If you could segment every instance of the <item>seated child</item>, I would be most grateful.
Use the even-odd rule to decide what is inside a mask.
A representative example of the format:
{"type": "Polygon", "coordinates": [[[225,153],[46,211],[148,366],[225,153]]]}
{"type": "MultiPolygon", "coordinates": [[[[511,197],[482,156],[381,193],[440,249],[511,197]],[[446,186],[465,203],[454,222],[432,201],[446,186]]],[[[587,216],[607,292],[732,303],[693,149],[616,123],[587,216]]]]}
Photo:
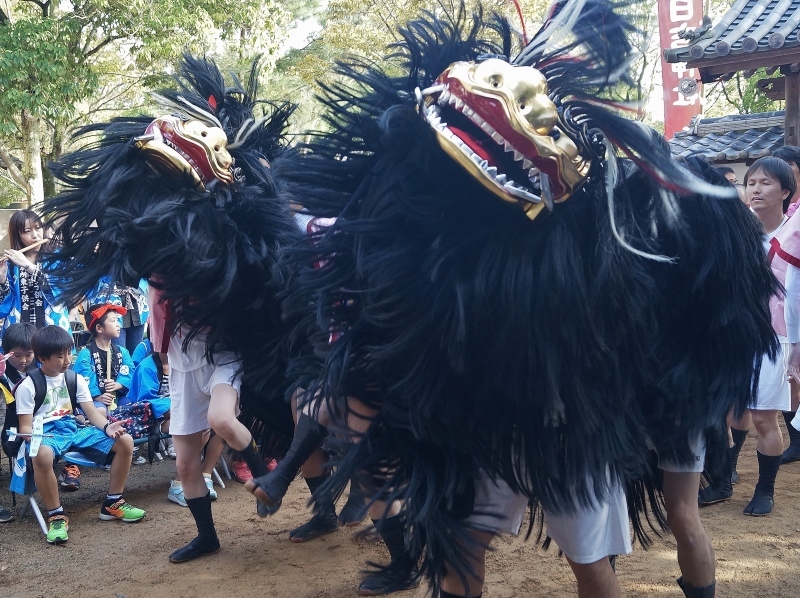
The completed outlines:
{"type": "Polygon", "coordinates": [[[2,348],[6,365],[4,374],[0,378],[0,382],[10,391],[27,376],[28,370],[37,368],[33,350],[31,346],[31,339],[36,330],[34,325],[27,323],[17,323],[8,327],[3,335],[2,342],[2,348]]]}
{"type": "Polygon", "coordinates": [[[90,343],[81,350],[73,367],[74,371],[86,380],[96,408],[105,416],[109,410],[109,406],[114,406],[118,399],[123,400],[131,385],[133,369],[133,363],[127,350],[112,344],[112,340],[120,336],[120,324],[119,315],[126,313],[126,308],[109,304],[91,306],[87,313],[89,320],[88,328],[93,337],[90,343]],[[110,355],[112,363],[109,369],[108,359],[110,355]]]}
{"type": "MultiPolygon", "coordinates": [[[[2,344],[3,352],[6,359],[6,366],[4,374],[0,377],[0,381],[9,391],[13,391],[20,382],[27,377],[29,371],[36,369],[37,365],[31,345],[31,340],[37,329],[34,325],[27,323],[16,323],[8,327],[3,335],[2,344]]],[[[80,487],[80,470],[76,465],[68,464],[61,468],[59,479],[60,484],[66,491],[77,491],[80,487]]]]}
{"type": "Polygon", "coordinates": [[[32,346],[47,384],[47,391],[43,405],[34,414],[35,398],[35,385],[29,376],[15,390],[20,434],[31,434],[33,417],[40,415],[44,417],[44,433],[38,453],[32,460],[35,483],[49,513],[49,529],[46,542],[53,544],[65,543],[68,539],[68,521],[60,502],[56,477],[53,470],[53,462],[67,452],[77,450],[104,465],[111,462],[108,494],[100,509],[99,518],[104,521],[117,520],[136,522],[145,517],[145,512],[127,503],[121,496],[130,470],[133,451],[133,441],[120,422],[111,423],[95,408],[87,383],[78,375],[76,399],[92,426],[77,428],[64,374],[70,364],[70,354],[73,344],[71,334],[56,326],[48,326],[37,331],[32,338],[32,346]]]}

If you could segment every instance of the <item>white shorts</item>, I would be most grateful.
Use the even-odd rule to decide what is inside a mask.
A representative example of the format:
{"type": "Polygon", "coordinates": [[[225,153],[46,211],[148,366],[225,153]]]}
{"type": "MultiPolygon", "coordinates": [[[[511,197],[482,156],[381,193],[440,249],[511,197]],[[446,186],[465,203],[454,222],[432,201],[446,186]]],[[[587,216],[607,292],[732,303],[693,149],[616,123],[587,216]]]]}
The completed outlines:
{"type": "Polygon", "coordinates": [[[756,398],[754,403],[748,406],[751,410],[772,410],[789,411],[791,406],[791,392],[786,373],[787,363],[790,347],[789,343],[781,339],[780,349],[774,363],[765,356],[762,361],[756,398]]]}
{"type": "Polygon", "coordinates": [[[209,428],[207,417],[211,392],[214,387],[220,384],[230,385],[239,394],[241,383],[241,376],[237,375],[241,366],[233,353],[222,353],[215,356],[215,363],[204,363],[201,367],[188,371],[183,371],[172,368],[170,372],[170,386],[171,412],[169,432],[173,435],[189,435],[209,428]]]}
{"type": "Polygon", "coordinates": [[[491,532],[517,535],[529,502],[526,496],[514,492],[504,480],[493,480],[483,472],[475,481],[475,497],[474,512],[466,520],[471,528],[491,532]]]}
{"type": "MultiPolygon", "coordinates": [[[[658,461],[658,468],[664,471],[674,473],[702,473],[704,469],[706,450],[706,443],[704,435],[700,434],[691,442],[689,447],[692,453],[692,462],[685,464],[677,463],[661,459],[660,454],[658,461]]],[[[654,447],[648,437],[648,444],[650,449],[655,451],[654,447]]]]}
{"type": "Polygon", "coordinates": [[[581,564],[590,564],[613,555],[628,554],[632,552],[631,532],[629,527],[626,498],[622,486],[618,483],[611,489],[607,500],[590,507],[579,508],[577,512],[570,514],[553,514],[545,511],[545,518],[547,535],[557,544],[560,549],[571,561],[581,564]]]}

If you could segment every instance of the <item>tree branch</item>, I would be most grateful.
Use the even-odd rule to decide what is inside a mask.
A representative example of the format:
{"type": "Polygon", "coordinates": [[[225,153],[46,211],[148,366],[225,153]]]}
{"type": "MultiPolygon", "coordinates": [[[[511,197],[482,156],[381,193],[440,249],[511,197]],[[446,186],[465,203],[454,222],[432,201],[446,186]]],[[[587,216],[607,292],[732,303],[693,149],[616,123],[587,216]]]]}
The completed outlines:
{"type": "Polygon", "coordinates": [[[8,149],[2,141],[0,141],[0,158],[4,163],[6,169],[13,180],[28,194],[30,190],[28,182],[22,171],[16,164],[8,149]]]}
{"type": "Polygon", "coordinates": [[[119,38],[119,36],[115,36],[109,35],[102,41],[96,46],[92,49],[84,53],[84,57],[88,58],[95,54],[104,47],[111,42],[119,38]]]}

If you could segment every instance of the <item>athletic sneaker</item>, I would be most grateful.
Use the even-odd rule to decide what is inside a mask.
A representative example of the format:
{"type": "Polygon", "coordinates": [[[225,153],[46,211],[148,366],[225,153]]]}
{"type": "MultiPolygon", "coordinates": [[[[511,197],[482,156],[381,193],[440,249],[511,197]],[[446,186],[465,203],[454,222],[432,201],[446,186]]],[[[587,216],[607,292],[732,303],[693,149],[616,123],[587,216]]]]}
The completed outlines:
{"type": "Polygon", "coordinates": [[[101,511],[99,516],[101,520],[107,521],[112,520],[121,520],[125,522],[137,522],[144,518],[146,512],[127,503],[124,499],[121,498],[110,507],[102,506],[101,511]]]}
{"type": "Polygon", "coordinates": [[[210,499],[213,501],[217,500],[218,495],[213,486],[213,480],[210,475],[206,476],[204,473],[204,477],[206,485],[209,490],[210,495],[210,499]]]}
{"type": "Polygon", "coordinates": [[[60,486],[68,491],[77,491],[80,487],[80,480],[81,474],[77,465],[69,464],[62,467],[60,477],[59,475],[60,486]]]}
{"type": "Polygon", "coordinates": [[[13,513],[8,509],[0,505],[0,523],[5,523],[13,521],[15,517],[13,513]]]}
{"type": "Polygon", "coordinates": [[[62,514],[49,517],[48,522],[49,524],[47,536],[47,542],[51,544],[62,544],[68,542],[68,519],[65,515],[62,514]]]}
{"type": "Polygon", "coordinates": [[[184,494],[182,486],[179,482],[177,483],[173,480],[170,485],[168,492],[168,499],[173,502],[183,507],[188,507],[184,494]]]}
{"type": "Polygon", "coordinates": [[[172,459],[176,459],[176,455],[174,445],[171,439],[169,439],[165,442],[167,442],[166,453],[167,456],[172,459]]]}
{"type": "Polygon", "coordinates": [[[277,467],[277,463],[276,459],[272,458],[270,459],[264,459],[264,462],[268,472],[272,471],[277,467]]]}
{"type": "Polygon", "coordinates": [[[243,461],[233,461],[232,466],[233,474],[235,479],[239,482],[244,483],[253,478],[252,474],[247,464],[243,461]]]}
{"type": "Polygon", "coordinates": [[[147,462],[145,458],[144,457],[139,455],[139,447],[135,447],[133,452],[132,463],[134,465],[142,465],[146,463],[147,462]]]}

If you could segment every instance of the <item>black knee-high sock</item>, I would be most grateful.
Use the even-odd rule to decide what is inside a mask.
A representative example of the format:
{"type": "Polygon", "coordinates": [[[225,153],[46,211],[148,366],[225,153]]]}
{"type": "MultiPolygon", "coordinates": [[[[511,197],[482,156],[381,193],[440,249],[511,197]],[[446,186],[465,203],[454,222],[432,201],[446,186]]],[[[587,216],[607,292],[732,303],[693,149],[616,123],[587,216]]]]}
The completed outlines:
{"type": "MultiPolygon", "coordinates": [[[[461,594],[453,594],[442,590],[440,593],[440,597],[443,598],[466,598],[466,596],[461,594]]],[[[468,598],[482,598],[482,593],[481,594],[468,598]]]]}
{"type": "Polygon", "coordinates": [[[742,430],[734,428],[731,428],[731,432],[734,444],[732,448],[731,456],[732,458],[732,466],[733,470],[736,470],[738,462],[738,458],[741,450],[745,442],[749,432],[749,430],[742,430]]]}
{"type": "Polygon", "coordinates": [[[800,448],[800,431],[794,428],[791,424],[791,422],[794,418],[797,412],[789,412],[785,411],[782,412],[785,423],[790,440],[790,447],[796,447],[800,448]]]}
{"type": "Polygon", "coordinates": [[[254,478],[255,477],[260,477],[268,473],[266,466],[258,450],[255,440],[251,436],[251,440],[247,447],[239,452],[242,458],[248,466],[254,478]]]}
{"type": "Polygon", "coordinates": [[[768,456],[757,451],[758,462],[759,466],[759,477],[755,491],[756,494],[760,493],[772,497],[774,493],[775,480],[781,464],[781,455],[775,456],[768,456]]]}
{"type": "Polygon", "coordinates": [[[198,536],[199,540],[209,543],[218,543],[218,540],[212,514],[210,493],[207,493],[203,496],[198,498],[186,499],[187,505],[195,521],[198,531],[198,536]]]}

